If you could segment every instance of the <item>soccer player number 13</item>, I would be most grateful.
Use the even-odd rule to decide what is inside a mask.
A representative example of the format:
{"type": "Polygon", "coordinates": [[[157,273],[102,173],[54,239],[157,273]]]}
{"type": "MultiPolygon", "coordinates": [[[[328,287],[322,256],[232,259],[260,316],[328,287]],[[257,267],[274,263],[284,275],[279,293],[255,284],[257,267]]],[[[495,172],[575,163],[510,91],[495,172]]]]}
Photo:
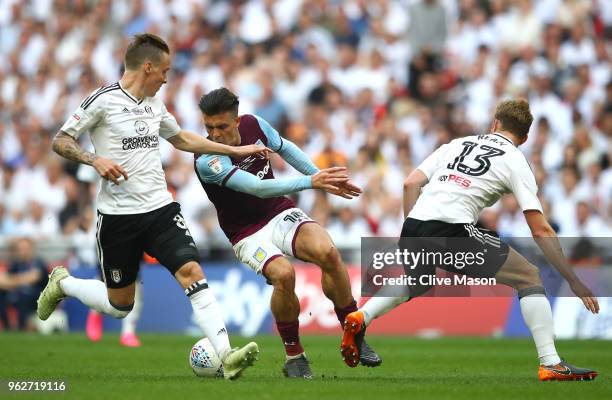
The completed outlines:
{"type": "Polygon", "coordinates": [[[486,173],[490,169],[491,165],[490,158],[503,155],[505,151],[486,145],[480,145],[479,148],[485,151],[485,153],[476,155],[474,159],[479,165],[475,167],[471,167],[463,163],[464,159],[472,152],[477,145],[477,143],[470,141],[465,141],[462,143],[464,147],[461,153],[455,158],[453,162],[448,164],[447,168],[452,169],[456,169],[460,172],[472,176],[480,176],[486,173]]]}

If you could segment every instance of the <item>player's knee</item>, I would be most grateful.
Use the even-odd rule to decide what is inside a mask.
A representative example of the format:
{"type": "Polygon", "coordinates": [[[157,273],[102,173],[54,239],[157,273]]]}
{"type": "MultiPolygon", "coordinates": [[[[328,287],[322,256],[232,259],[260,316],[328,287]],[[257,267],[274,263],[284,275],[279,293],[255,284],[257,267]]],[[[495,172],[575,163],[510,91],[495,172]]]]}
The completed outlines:
{"type": "Polygon", "coordinates": [[[520,276],[515,283],[515,290],[521,290],[525,288],[536,287],[542,286],[542,283],[538,268],[532,265],[529,265],[520,276]]]}
{"type": "Polygon", "coordinates": [[[324,269],[332,269],[341,266],[341,257],[339,252],[335,246],[331,244],[327,244],[325,245],[319,246],[317,253],[317,257],[319,261],[319,265],[324,269]]]}
{"type": "Polygon", "coordinates": [[[284,268],[277,268],[274,270],[269,272],[266,276],[269,281],[275,288],[280,290],[293,292],[295,285],[295,273],[292,267],[288,266],[284,268]]]}
{"type": "Polygon", "coordinates": [[[177,270],[175,274],[175,278],[185,287],[204,278],[202,270],[199,264],[193,261],[185,264],[177,270]]]}
{"type": "Polygon", "coordinates": [[[123,306],[110,303],[110,308],[109,306],[108,314],[115,318],[120,319],[126,318],[132,310],[134,306],[134,304],[133,303],[129,305],[123,306]]]}

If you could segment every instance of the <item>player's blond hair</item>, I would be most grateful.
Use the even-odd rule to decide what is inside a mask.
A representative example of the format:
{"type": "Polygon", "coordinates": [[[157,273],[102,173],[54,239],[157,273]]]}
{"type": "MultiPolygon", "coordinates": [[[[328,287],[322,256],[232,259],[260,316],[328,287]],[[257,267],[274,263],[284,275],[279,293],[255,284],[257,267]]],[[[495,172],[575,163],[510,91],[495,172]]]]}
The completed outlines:
{"type": "Polygon", "coordinates": [[[528,102],[523,99],[517,99],[515,100],[507,100],[502,102],[497,106],[494,117],[501,122],[502,129],[510,132],[520,137],[525,137],[528,133],[531,125],[533,121],[533,117],[530,111],[528,102]]]}
{"type": "Polygon", "coordinates": [[[124,59],[125,68],[129,70],[134,70],[141,66],[146,60],[148,60],[157,65],[162,60],[162,53],[170,54],[169,45],[160,37],[154,34],[148,33],[134,35],[133,39],[127,48],[124,59]]]}

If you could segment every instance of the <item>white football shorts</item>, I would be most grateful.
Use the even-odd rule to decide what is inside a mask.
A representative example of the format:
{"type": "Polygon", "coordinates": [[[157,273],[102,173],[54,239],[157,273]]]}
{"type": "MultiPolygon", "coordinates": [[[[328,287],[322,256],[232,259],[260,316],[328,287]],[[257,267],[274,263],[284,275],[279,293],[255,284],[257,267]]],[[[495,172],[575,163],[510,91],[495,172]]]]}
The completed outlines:
{"type": "Polygon", "coordinates": [[[298,230],[303,224],[315,221],[306,215],[303,211],[298,208],[292,208],[279,213],[257,232],[241,240],[233,246],[237,258],[243,263],[251,267],[256,273],[261,274],[268,263],[275,258],[283,256],[295,256],[295,241],[298,230]]]}

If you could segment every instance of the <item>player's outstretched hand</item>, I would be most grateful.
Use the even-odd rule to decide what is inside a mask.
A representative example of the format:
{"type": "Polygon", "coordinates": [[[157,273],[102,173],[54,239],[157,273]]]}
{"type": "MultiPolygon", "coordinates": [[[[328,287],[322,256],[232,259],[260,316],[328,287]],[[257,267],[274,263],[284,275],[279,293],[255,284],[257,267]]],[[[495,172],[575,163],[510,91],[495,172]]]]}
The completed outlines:
{"type": "Polygon", "coordinates": [[[597,314],[599,311],[599,306],[597,298],[593,294],[589,288],[584,285],[581,281],[578,281],[569,285],[574,294],[582,300],[586,308],[594,314],[597,314]]]}
{"type": "Polygon", "coordinates": [[[352,183],[352,182],[348,181],[346,183],[342,184],[339,185],[339,188],[345,192],[347,194],[353,197],[357,197],[362,193],[362,189],[352,183]]]}
{"type": "Polygon", "coordinates": [[[252,155],[256,155],[266,158],[264,159],[269,159],[269,154],[274,152],[272,150],[262,145],[251,144],[251,145],[240,146],[234,147],[234,154],[231,155],[236,158],[243,158],[252,155]]]}
{"type": "Polygon", "coordinates": [[[128,177],[127,172],[119,165],[113,161],[109,159],[101,157],[97,157],[93,162],[92,165],[100,176],[105,179],[110,180],[117,185],[119,185],[119,180],[122,175],[127,181],[128,177]]]}
{"type": "Polygon", "coordinates": [[[355,195],[355,189],[359,190],[360,189],[351,184],[348,187],[349,179],[345,167],[333,167],[331,168],[323,169],[312,176],[312,187],[315,189],[322,189],[329,193],[349,199],[353,198],[355,195]]]}

